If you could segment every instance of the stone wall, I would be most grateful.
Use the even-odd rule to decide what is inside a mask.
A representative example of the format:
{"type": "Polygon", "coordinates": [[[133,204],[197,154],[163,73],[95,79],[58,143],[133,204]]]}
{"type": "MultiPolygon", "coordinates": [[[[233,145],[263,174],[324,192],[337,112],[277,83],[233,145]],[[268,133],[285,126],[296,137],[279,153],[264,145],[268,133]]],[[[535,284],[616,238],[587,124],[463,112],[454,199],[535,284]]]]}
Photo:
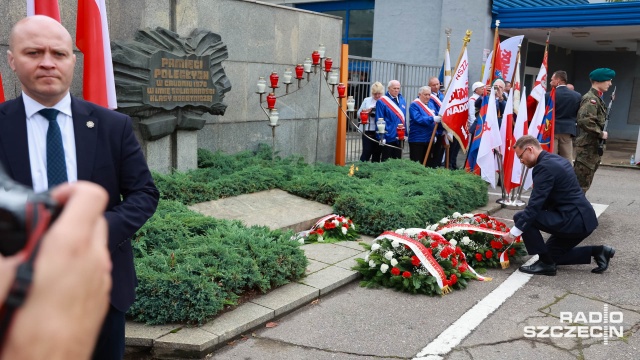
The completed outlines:
{"type": "MultiPolygon", "coordinates": [[[[205,115],[207,122],[203,130],[195,132],[179,131],[170,136],[143,145],[150,167],[156,171],[169,172],[173,168],[184,170],[195,166],[195,148],[199,147],[214,151],[221,150],[229,153],[255,149],[261,143],[271,144],[272,136],[267,117],[259,108],[259,98],[255,93],[257,79],[277,70],[281,77],[286,68],[293,68],[295,64],[303,62],[320,43],[325,44],[327,56],[334,58],[334,66],[339,66],[342,20],[332,16],[322,15],[292,8],[243,0],[109,0],[106,5],[111,41],[130,41],[138,29],[149,27],[164,27],[186,37],[195,28],[201,28],[219,34],[228,49],[229,58],[222,63],[233,87],[223,100],[228,106],[224,116],[205,115]]],[[[300,154],[309,162],[334,162],[335,149],[337,106],[326,87],[322,87],[317,75],[309,84],[299,91],[278,100],[277,104],[280,114],[280,126],[276,127],[275,148],[280,155],[300,154]]],[[[8,36],[11,26],[26,14],[25,0],[3,0],[0,4],[0,12],[6,20],[0,23],[0,50],[4,55],[8,47],[8,36]]],[[[3,56],[0,66],[6,97],[10,99],[19,95],[21,88],[3,56]]],[[[59,0],[62,22],[74,38],[76,25],[76,0],[59,0]]],[[[77,51],[78,60],[72,94],[82,97],[82,54],[77,51]]],[[[284,94],[284,87],[275,92],[279,95],[284,94]]]]}

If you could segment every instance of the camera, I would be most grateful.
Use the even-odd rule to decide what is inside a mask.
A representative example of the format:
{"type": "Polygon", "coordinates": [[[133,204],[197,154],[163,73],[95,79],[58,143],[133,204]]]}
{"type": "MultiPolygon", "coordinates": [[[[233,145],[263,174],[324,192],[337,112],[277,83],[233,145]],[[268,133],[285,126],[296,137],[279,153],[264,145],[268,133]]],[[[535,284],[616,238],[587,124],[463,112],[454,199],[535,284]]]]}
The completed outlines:
{"type": "Polygon", "coordinates": [[[375,121],[376,117],[376,109],[374,106],[369,112],[369,119],[374,119],[375,121]]]}
{"type": "Polygon", "coordinates": [[[48,193],[35,193],[30,189],[11,180],[0,163],[0,256],[11,256],[23,250],[28,243],[39,240],[51,223],[55,220],[61,209],[58,203],[50,197],[48,193]]]}

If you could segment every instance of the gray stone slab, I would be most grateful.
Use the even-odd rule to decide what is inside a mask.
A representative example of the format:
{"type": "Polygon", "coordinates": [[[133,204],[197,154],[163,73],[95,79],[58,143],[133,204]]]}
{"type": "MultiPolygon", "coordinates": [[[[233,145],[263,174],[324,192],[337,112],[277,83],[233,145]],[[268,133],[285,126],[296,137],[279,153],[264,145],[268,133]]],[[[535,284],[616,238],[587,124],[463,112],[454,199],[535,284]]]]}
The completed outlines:
{"type": "Polygon", "coordinates": [[[311,301],[319,296],[319,289],[297,283],[290,283],[275,290],[265,295],[259,297],[251,301],[251,302],[273,310],[276,317],[281,315],[311,301]]]}
{"type": "Polygon", "coordinates": [[[308,275],[323,269],[332,265],[311,259],[308,259],[309,264],[306,269],[306,274],[308,275]]]}
{"type": "Polygon", "coordinates": [[[307,258],[320,261],[329,264],[334,264],[358,254],[362,252],[362,250],[356,250],[335,244],[319,243],[314,243],[301,246],[304,251],[307,258]]]}
{"type": "MultiPolygon", "coordinates": [[[[558,320],[556,325],[561,325],[560,320],[560,312],[570,312],[572,319],[579,320],[574,322],[586,325],[591,325],[588,317],[589,313],[600,314],[604,314],[604,306],[607,305],[609,315],[613,312],[622,313],[622,323],[609,323],[609,325],[616,326],[623,326],[626,331],[636,324],[640,323],[640,315],[636,312],[624,309],[623,308],[600,301],[575,294],[568,294],[567,296],[543,309],[541,311],[557,318],[558,320]],[[586,322],[577,316],[579,312],[587,316],[586,322]]],[[[599,322],[594,325],[602,325],[599,322]]],[[[593,318],[597,322],[597,318],[593,318]]]]}
{"type": "Polygon", "coordinates": [[[324,295],[350,282],[355,280],[359,277],[359,273],[334,266],[332,266],[314,273],[298,282],[311,286],[320,290],[320,295],[324,295]]]}
{"type": "Polygon", "coordinates": [[[360,239],[356,239],[355,241],[343,241],[335,243],[333,244],[340,246],[346,247],[351,249],[360,251],[364,251],[364,248],[358,243],[363,242],[368,242],[363,240],[362,236],[360,239]]]}
{"type": "Polygon", "coordinates": [[[340,267],[345,269],[350,270],[355,266],[358,264],[355,260],[357,258],[364,258],[368,252],[364,251],[353,256],[335,264],[334,266],[340,267]]]}
{"type": "Polygon", "coordinates": [[[242,305],[232,311],[222,315],[201,327],[202,330],[218,335],[220,342],[224,342],[271,319],[275,316],[274,310],[250,302],[242,305]]]}
{"type": "Polygon", "coordinates": [[[536,342],[523,340],[503,343],[493,343],[483,346],[478,346],[467,350],[473,360],[496,360],[496,354],[500,354],[500,358],[507,359],[532,360],[540,360],[543,353],[543,359],[576,359],[569,351],[564,351],[542,342],[536,342]]]}
{"type": "Polygon", "coordinates": [[[144,346],[149,347],[153,345],[155,339],[157,339],[174,331],[181,329],[183,325],[159,325],[155,326],[129,321],[127,321],[125,325],[125,344],[128,346],[144,346]]]}
{"type": "Polygon", "coordinates": [[[199,328],[184,328],[174,333],[170,333],[158,339],[154,342],[154,346],[152,350],[153,355],[157,357],[171,357],[175,356],[190,357],[200,356],[214,347],[220,342],[220,337],[217,335],[199,328]]]}

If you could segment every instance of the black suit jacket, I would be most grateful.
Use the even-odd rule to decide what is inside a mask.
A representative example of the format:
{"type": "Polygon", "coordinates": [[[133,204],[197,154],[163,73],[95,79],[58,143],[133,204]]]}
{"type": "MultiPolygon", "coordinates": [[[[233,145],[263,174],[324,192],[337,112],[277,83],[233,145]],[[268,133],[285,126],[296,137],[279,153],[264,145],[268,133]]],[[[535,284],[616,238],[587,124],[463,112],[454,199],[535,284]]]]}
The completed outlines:
{"type": "MultiPolygon", "coordinates": [[[[109,248],[113,265],[112,276],[113,282],[111,296],[111,304],[120,311],[126,312],[135,299],[135,289],[137,282],[130,239],[155,211],[159,196],[139,144],[134,135],[130,117],[73,97],[71,103],[76,148],[78,180],[86,180],[100,185],[109,193],[109,201],[105,215],[109,229],[109,248]],[[93,122],[93,127],[89,127],[89,121],[93,122]]],[[[27,135],[26,114],[22,97],[0,104],[0,160],[10,176],[19,183],[32,187],[32,176],[30,166],[27,135]]]]}
{"type": "Polygon", "coordinates": [[[598,225],[597,217],[593,208],[586,198],[578,182],[572,166],[566,159],[554,154],[542,151],[539,156],[537,162],[532,171],[533,190],[527,206],[515,223],[516,228],[524,231],[533,224],[535,220],[542,222],[557,234],[568,234],[589,233],[596,229],[598,225]]]}
{"type": "MultiPolygon", "coordinates": [[[[555,113],[555,133],[560,134],[571,134],[572,136],[576,136],[577,113],[579,109],[581,100],[581,94],[564,86],[556,87],[554,111],[555,113]]],[[[548,99],[550,93],[547,93],[545,98],[548,99]]]]}

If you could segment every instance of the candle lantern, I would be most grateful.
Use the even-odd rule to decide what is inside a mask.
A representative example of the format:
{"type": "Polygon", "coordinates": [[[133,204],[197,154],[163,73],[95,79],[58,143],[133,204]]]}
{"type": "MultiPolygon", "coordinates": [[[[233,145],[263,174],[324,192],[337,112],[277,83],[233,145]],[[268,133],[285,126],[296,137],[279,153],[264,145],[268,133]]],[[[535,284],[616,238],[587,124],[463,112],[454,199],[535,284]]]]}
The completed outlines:
{"type": "Polygon", "coordinates": [[[398,140],[403,141],[405,140],[405,128],[403,124],[398,124],[397,129],[396,128],[398,140]]]}
{"type": "Polygon", "coordinates": [[[354,100],[353,96],[348,96],[348,98],[346,102],[347,107],[347,111],[354,111],[355,104],[355,100],[354,100]]]}
{"type": "Polygon", "coordinates": [[[360,114],[360,120],[361,124],[365,125],[368,124],[369,114],[369,112],[361,111],[360,114]]]}
{"type": "Polygon", "coordinates": [[[338,83],[338,73],[335,71],[331,71],[328,76],[328,83],[331,85],[337,85],[338,83]]]}
{"type": "Polygon", "coordinates": [[[257,83],[257,93],[261,94],[265,93],[266,86],[266,82],[264,78],[265,77],[260,77],[257,83]]]}
{"type": "Polygon", "coordinates": [[[386,133],[385,132],[386,123],[385,122],[383,118],[379,118],[376,124],[377,126],[377,133],[382,134],[386,133]]]}
{"type": "Polygon", "coordinates": [[[270,124],[270,126],[276,126],[279,119],[279,113],[276,108],[274,108],[270,110],[269,118],[270,124]]]}
{"type": "Polygon", "coordinates": [[[270,82],[271,86],[269,87],[276,89],[274,88],[278,88],[278,83],[279,77],[277,73],[278,72],[272,72],[270,76],[270,82]]]}
{"type": "Polygon", "coordinates": [[[316,66],[320,64],[320,52],[319,54],[318,50],[314,50],[312,54],[312,57],[313,65],[316,66]]]}
{"type": "Polygon", "coordinates": [[[286,85],[291,84],[292,76],[292,72],[290,69],[286,69],[285,73],[284,71],[283,81],[286,85]]]}
{"type": "Polygon", "coordinates": [[[303,64],[297,64],[296,68],[295,66],[296,79],[298,79],[299,80],[303,78],[304,68],[302,65],[303,64]]]}
{"type": "Polygon", "coordinates": [[[276,97],[274,93],[269,93],[269,95],[267,97],[267,105],[268,109],[274,109],[276,101],[276,97]]]}
{"type": "Polygon", "coordinates": [[[338,96],[339,98],[343,98],[345,97],[346,87],[343,83],[339,83],[337,87],[338,91],[338,96]]]}
{"type": "Polygon", "coordinates": [[[311,66],[312,64],[311,59],[307,58],[306,58],[303,64],[304,70],[304,72],[309,73],[311,72],[311,66]]]}
{"type": "Polygon", "coordinates": [[[333,60],[329,57],[325,59],[325,72],[329,73],[330,71],[331,73],[332,68],[333,60]]]}
{"type": "Polygon", "coordinates": [[[320,44],[318,48],[318,53],[319,51],[320,58],[324,58],[325,57],[325,53],[326,49],[324,45],[322,44],[320,44]]]}

